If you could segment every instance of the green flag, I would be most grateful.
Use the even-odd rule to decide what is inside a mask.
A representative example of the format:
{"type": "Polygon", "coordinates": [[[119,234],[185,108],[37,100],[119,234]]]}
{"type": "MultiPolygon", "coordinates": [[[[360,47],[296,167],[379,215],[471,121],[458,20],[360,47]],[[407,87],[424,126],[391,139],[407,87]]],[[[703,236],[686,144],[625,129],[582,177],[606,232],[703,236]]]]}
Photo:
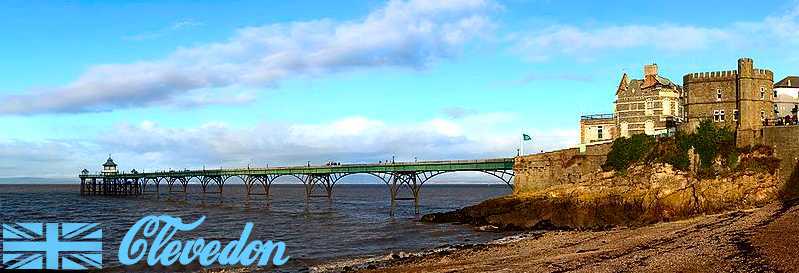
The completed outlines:
{"type": "Polygon", "coordinates": [[[523,133],[523,140],[526,141],[530,141],[533,139],[528,135],[523,133]]]}

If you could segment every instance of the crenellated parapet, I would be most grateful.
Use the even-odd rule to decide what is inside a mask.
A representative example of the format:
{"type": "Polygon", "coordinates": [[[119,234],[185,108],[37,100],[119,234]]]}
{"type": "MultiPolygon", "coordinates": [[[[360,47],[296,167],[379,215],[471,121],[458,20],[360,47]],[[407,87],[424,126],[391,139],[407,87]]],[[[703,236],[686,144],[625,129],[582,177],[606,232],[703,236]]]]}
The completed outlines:
{"type": "Polygon", "coordinates": [[[683,80],[683,84],[691,83],[704,82],[714,81],[733,80],[737,79],[739,73],[735,70],[729,70],[725,71],[701,72],[691,73],[684,75],[683,80]]]}
{"type": "Polygon", "coordinates": [[[769,70],[765,69],[754,69],[753,78],[757,79],[761,79],[773,81],[773,72],[769,70]]]}
{"type": "MultiPolygon", "coordinates": [[[[735,80],[737,79],[739,75],[738,71],[734,70],[728,70],[724,71],[702,72],[691,73],[684,75],[683,80],[683,84],[718,81],[735,80]]],[[[765,69],[752,69],[752,75],[748,78],[767,80],[773,80],[773,72],[769,70],[765,69]]],[[[740,76],[744,77],[744,73],[740,76]]]]}

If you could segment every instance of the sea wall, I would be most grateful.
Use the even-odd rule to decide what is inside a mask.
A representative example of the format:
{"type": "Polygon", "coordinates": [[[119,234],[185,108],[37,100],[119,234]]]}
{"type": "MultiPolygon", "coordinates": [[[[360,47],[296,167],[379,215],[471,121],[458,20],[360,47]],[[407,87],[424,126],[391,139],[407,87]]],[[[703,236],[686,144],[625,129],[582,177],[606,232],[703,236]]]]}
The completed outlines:
{"type": "Polygon", "coordinates": [[[773,127],[767,127],[763,128],[763,133],[762,144],[773,148],[775,157],[780,159],[780,167],[778,173],[779,178],[783,181],[787,181],[795,168],[799,159],[799,126],[777,126],[773,127]]]}
{"type": "Polygon", "coordinates": [[[610,151],[611,143],[588,145],[582,153],[579,148],[572,148],[543,153],[521,156],[515,158],[514,169],[514,194],[518,194],[528,192],[535,192],[552,186],[573,183],[582,180],[585,175],[588,175],[600,169],[601,165],[605,162],[607,154],[610,151]]]}

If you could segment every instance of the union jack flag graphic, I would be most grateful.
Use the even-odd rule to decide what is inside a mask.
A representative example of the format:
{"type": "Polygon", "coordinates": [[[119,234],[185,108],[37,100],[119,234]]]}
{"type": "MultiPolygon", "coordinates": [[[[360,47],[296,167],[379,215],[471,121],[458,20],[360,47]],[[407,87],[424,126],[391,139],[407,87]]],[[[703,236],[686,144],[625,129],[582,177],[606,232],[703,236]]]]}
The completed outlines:
{"type": "Polygon", "coordinates": [[[3,224],[3,268],[8,269],[25,269],[38,270],[45,269],[80,270],[90,268],[102,268],[102,231],[98,224],[88,223],[16,223],[14,224],[3,224]]]}

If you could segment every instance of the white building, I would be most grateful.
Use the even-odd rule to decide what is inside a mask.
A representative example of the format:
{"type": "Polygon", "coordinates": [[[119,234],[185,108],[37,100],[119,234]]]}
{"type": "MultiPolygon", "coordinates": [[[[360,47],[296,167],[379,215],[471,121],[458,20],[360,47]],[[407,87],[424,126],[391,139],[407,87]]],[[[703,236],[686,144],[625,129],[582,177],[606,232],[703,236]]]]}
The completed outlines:
{"type": "Polygon", "coordinates": [[[111,157],[109,155],[109,157],[105,163],[104,162],[103,167],[102,174],[105,175],[111,175],[116,174],[118,173],[117,164],[113,161],[111,157]]]}
{"type": "Polygon", "coordinates": [[[777,117],[783,117],[789,115],[795,115],[797,110],[795,109],[799,108],[799,76],[789,76],[774,84],[774,110],[777,117]]]}

